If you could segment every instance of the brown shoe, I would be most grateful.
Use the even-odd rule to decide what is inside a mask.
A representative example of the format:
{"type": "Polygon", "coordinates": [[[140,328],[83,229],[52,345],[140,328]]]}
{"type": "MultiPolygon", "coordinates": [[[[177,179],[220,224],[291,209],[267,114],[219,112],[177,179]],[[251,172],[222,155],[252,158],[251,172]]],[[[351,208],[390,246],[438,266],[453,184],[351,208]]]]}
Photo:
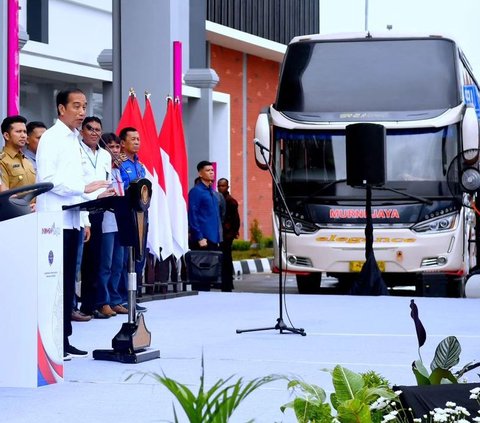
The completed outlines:
{"type": "Polygon", "coordinates": [[[86,322],[91,320],[92,318],[92,316],[87,315],[77,310],[73,310],[71,315],[71,319],[72,321],[81,322],[86,322]]]}
{"type": "Polygon", "coordinates": [[[98,309],[99,312],[104,315],[110,317],[116,316],[117,313],[111,309],[110,305],[107,304],[98,309]]]}
{"type": "Polygon", "coordinates": [[[120,304],[113,306],[112,309],[112,310],[118,314],[128,314],[128,309],[123,306],[120,304]]]}

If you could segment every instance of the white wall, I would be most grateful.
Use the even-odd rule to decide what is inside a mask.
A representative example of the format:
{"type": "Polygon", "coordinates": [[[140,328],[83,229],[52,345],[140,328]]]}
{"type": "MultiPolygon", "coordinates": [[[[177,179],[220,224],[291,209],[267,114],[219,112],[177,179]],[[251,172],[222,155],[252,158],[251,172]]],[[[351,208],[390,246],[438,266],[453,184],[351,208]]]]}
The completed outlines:
{"type": "Polygon", "coordinates": [[[480,38],[480,0],[452,0],[448,1],[430,0],[320,0],[320,32],[324,34],[338,32],[363,31],[365,27],[365,1],[368,1],[368,29],[372,31],[387,31],[387,25],[393,25],[392,31],[405,32],[425,32],[450,36],[458,42],[471,64],[478,79],[480,79],[480,50],[477,45],[480,38]]]}
{"type": "Polygon", "coordinates": [[[217,163],[217,170],[216,179],[222,178],[226,178],[231,181],[230,150],[230,95],[217,92],[214,92],[212,135],[212,139],[210,143],[210,149],[209,154],[210,160],[217,163]]]}
{"type": "MultiPolygon", "coordinates": [[[[20,62],[21,66],[102,80],[111,81],[111,72],[100,69],[97,61],[97,57],[103,49],[112,48],[112,38],[111,0],[83,1],[49,0],[49,39],[48,44],[32,41],[28,41],[22,50],[20,56],[20,62]]],[[[26,30],[26,2],[22,2],[22,9],[20,13],[20,23],[24,23],[26,30]]]]}

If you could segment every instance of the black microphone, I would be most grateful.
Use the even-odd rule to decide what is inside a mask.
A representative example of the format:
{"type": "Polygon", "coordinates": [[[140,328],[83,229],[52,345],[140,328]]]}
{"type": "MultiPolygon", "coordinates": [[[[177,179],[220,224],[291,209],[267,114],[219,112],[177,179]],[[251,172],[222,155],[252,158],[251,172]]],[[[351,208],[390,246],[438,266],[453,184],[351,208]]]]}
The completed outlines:
{"type": "Polygon", "coordinates": [[[108,145],[105,141],[101,139],[100,141],[101,147],[102,147],[109,152],[112,158],[112,160],[117,167],[118,168],[124,171],[128,179],[128,185],[130,185],[131,181],[130,176],[122,164],[122,163],[121,159],[114,154],[108,145]]]}
{"type": "Polygon", "coordinates": [[[254,138],[253,143],[254,141],[254,145],[258,146],[261,150],[265,151],[270,152],[270,149],[266,147],[262,144],[260,142],[258,138],[254,138]]]}

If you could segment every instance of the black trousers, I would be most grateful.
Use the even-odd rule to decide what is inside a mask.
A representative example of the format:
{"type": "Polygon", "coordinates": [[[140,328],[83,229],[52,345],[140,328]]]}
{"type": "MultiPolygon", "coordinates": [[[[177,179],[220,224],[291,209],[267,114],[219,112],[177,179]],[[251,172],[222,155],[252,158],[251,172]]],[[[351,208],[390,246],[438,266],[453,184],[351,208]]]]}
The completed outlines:
{"type": "Polygon", "coordinates": [[[76,267],[77,259],[79,231],[76,229],[64,229],[63,232],[63,307],[64,349],[70,344],[68,338],[72,333],[72,326],[71,322],[72,306],[73,300],[75,293],[76,267]]]}
{"type": "Polygon", "coordinates": [[[233,282],[233,267],[232,250],[232,246],[233,240],[228,241],[223,241],[221,244],[221,250],[223,254],[222,263],[222,290],[226,291],[230,291],[234,289],[233,282]]]}
{"type": "Polygon", "coordinates": [[[81,278],[82,282],[81,287],[81,305],[80,309],[84,314],[92,315],[96,307],[97,297],[97,287],[101,257],[102,229],[103,213],[89,214],[89,218],[91,225],[91,236],[89,241],[85,243],[83,253],[81,269],[81,278]]]}

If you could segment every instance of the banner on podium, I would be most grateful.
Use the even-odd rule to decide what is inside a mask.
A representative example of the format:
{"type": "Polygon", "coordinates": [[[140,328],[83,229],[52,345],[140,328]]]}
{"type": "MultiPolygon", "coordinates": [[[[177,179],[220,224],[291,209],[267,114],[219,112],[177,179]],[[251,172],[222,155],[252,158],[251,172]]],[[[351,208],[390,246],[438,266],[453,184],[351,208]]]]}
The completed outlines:
{"type": "Polygon", "coordinates": [[[35,387],[63,381],[63,247],[62,212],[50,212],[48,213],[34,213],[0,222],[0,231],[3,241],[0,245],[0,265],[2,269],[2,282],[0,286],[0,305],[5,325],[2,335],[2,349],[0,349],[0,386],[11,387],[35,387]]]}

